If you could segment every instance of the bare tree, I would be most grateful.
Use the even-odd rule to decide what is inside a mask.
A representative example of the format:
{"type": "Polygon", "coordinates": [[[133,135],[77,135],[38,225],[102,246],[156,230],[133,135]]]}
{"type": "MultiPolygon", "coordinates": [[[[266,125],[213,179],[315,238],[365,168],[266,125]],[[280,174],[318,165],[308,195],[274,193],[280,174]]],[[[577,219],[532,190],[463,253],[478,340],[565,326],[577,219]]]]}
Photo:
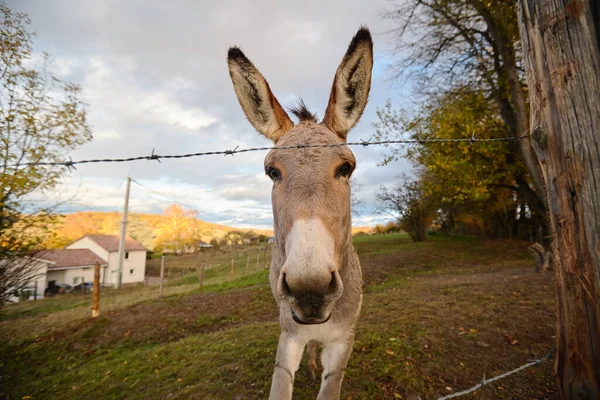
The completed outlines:
{"type": "Polygon", "coordinates": [[[358,182],[355,177],[351,177],[350,181],[351,191],[351,205],[352,215],[356,216],[360,215],[359,210],[364,204],[364,199],[357,197],[357,193],[363,188],[363,185],[358,182]]]}
{"type": "Polygon", "coordinates": [[[392,188],[382,187],[380,191],[375,195],[380,204],[380,210],[394,217],[401,229],[406,231],[414,242],[426,241],[426,229],[431,221],[431,208],[418,180],[412,180],[402,174],[401,181],[392,188]]]}

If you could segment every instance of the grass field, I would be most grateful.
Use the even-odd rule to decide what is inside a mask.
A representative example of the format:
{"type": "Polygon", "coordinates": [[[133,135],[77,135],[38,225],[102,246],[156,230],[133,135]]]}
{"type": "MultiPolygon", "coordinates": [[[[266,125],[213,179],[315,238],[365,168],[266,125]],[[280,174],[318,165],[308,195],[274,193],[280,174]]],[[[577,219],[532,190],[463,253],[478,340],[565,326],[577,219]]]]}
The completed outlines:
{"type": "MultiPolygon", "coordinates": [[[[0,317],[0,398],[65,399],[246,399],[267,398],[279,331],[277,311],[267,283],[267,270],[242,272],[230,281],[225,278],[229,272],[225,264],[215,268],[204,293],[200,293],[195,273],[170,280],[164,299],[156,299],[156,288],[131,288],[126,295],[104,290],[101,318],[89,319],[90,299],[85,296],[69,296],[8,306],[0,317]]],[[[484,374],[489,378],[546,354],[553,347],[555,330],[553,273],[535,273],[524,243],[435,237],[424,243],[413,244],[404,234],[359,237],[354,240],[363,267],[365,296],[353,354],[348,366],[342,392],[345,399],[432,399],[464,389],[480,381],[484,374]]],[[[463,398],[494,399],[558,399],[550,362],[495,383],[463,398]]],[[[296,378],[294,399],[316,399],[318,383],[311,380],[304,359],[296,378]]],[[[239,254],[240,264],[245,267],[245,255],[239,254]]]]}

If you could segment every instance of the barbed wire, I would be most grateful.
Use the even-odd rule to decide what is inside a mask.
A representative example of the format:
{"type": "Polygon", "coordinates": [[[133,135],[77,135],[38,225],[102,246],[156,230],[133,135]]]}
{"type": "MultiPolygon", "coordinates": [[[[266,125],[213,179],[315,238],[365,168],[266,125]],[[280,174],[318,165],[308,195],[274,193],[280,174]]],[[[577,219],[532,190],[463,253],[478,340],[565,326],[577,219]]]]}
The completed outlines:
{"type": "Polygon", "coordinates": [[[480,383],[468,389],[448,395],[439,398],[436,400],[447,400],[462,396],[468,394],[472,393],[485,386],[494,382],[512,375],[517,373],[530,367],[539,365],[548,360],[553,355],[556,350],[556,345],[550,352],[543,357],[539,359],[532,361],[517,368],[492,378],[488,379],[485,378],[485,375],[480,383]]]}
{"type": "Polygon", "coordinates": [[[28,162],[19,166],[65,166],[70,169],[80,164],[101,163],[115,163],[128,162],[142,160],[159,161],[163,159],[176,159],[196,157],[216,155],[233,155],[243,153],[260,151],[281,150],[316,148],[328,148],[350,146],[359,146],[366,147],[376,145],[405,144],[446,143],[454,143],[465,142],[470,144],[488,142],[515,142],[529,137],[526,132],[519,137],[489,138],[477,138],[475,135],[469,138],[440,139],[436,138],[430,139],[416,139],[386,140],[382,141],[362,140],[358,142],[353,142],[330,144],[302,144],[290,146],[273,146],[246,148],[240,149],[238,145],[233,149],[229,150],[163,155],[156,154],[154,148],[150,155],[121,158],[88,159],[74,161],[70,158],[65,161],[48,161],[28,162]]]}

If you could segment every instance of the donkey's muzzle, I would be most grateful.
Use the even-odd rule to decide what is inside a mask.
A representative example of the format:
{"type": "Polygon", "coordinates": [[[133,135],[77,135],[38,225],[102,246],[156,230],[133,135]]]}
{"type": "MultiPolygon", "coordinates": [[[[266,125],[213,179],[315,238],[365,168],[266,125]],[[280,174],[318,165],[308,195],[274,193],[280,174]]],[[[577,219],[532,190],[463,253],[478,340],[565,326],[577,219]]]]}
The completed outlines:
{"type": "Polygon", "coordinates": [[[297,323],[302,324],[319,324],[327,322],[331,315],[331,311],[335,302],[341,295],[343,291],[343,286],[338,272],[334,271],[329,275],[330,279],[325,285],[309,285],[304,282],[299,283],[298,280],[293,280],[294,285],[289,285],[286,273],[282,273],[279,284],[279,290],[280,298],[289,304],[293,320],[297,323]]]}

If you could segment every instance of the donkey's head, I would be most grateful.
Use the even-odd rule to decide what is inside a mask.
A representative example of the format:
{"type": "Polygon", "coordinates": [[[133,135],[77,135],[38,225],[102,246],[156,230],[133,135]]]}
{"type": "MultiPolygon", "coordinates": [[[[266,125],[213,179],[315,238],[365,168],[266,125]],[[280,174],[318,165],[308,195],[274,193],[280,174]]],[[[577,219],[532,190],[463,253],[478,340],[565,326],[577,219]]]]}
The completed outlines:
{"type": "Polygon", "coordinates": [[[361,28],[354,37],[336,73],[324,119],[318,124],[315,115],[311,114],[302,103],[290,111],[301,120],[295,125],[272,93],[266,80],[238,47],[229,48],[228,59],[229,71],[238,100],[249,122],[261,133],[281,147],[308,145],[339,145],[331,146],[271,150],[265,158],[265,172],[273,181],[272,199],[278,259],[272,266],[272,274],[276,279],[276,294],[284,304],[289,304],[293,319],[299,324],[316,324],[328,321],[334,303],[342,294],[345,286],[340,274],[346,263],[351,247],[350,178],[356,163],[353,153],[345,145],[347,133],[358,121],[366,105],[370,87],[373,60],[371,35],[366,28],[361,28]]]}

